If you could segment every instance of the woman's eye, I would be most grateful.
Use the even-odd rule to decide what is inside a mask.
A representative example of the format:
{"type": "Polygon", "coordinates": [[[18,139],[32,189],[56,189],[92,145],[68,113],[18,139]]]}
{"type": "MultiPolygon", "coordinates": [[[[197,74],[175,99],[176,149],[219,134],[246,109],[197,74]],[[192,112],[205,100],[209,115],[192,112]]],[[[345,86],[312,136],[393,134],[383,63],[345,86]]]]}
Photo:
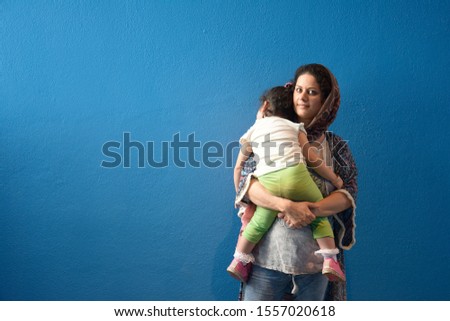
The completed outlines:
{"type": "Polygon", "coordinates": [[[307,89],[303,90],[305,89],[299,87],[295,88],[295,91],[300,94],[304,92],[305,90],[307,94],[311,96],[315,96],[319,94],[319,92],[315,89],[307,89]]]}

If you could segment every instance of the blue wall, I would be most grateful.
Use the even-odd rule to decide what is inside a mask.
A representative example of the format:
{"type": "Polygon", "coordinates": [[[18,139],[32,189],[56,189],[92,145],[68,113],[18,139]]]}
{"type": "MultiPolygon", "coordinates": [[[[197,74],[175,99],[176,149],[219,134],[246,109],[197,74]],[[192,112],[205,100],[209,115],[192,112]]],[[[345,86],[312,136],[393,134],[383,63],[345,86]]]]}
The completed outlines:
{"type": "Polygon", "coordinates": [[[174,158],[200,160],[216,149],[181,149],[180,155],[169,154],[169,166],[163,168],[139,167],[139,147],[130,148],[130,167],[102,168],[101,163],[115,160],[102,154],[103,144],[115,140],[122,147],[108,149],[124,155],[124,133],[129,133],[131,141],[155,142],[155,159],[159,161],[164,144],[178,137],[185,142],[192,133],[203,147],[214,141],[224,146],[236,140],[252,122],[262,90],[290,79],[298,65],[315,61],[329,66],[340,82],[342,97],[341,109],[332,130],[348,139],[360,168],[357,243],[348,255],[349,300],[450,300],[450,282],[445,272],[450,265],[448,238],[449,157],[446,126],[449,120],[450,5],[448,1],[291,1],[71,1],[0,1],[0,171],[0,300],[236,300],[239,285],[224,272],[234,248],[239,223],[233,207],[232,169],[225,164],[226,156],[207,159],[220,161],[219,167],[197,166],[176,167],[174,158]]]}

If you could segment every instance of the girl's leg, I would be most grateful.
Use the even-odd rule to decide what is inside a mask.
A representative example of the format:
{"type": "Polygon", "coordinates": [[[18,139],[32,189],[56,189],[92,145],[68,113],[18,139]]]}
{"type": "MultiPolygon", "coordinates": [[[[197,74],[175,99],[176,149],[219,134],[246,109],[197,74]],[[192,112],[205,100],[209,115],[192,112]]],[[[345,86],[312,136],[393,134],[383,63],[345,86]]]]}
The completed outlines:
{"type": "Polygon", "coordinates": [[[324,238],[320,238],[316,239],[317,242],[321,250],[330,249],[328,250],[336,249],[335,240],[334,238],[330,237],[322,237],[324,238]]]}
{"type": "MultiPolygon", "coordinates": [[[[323,273],[328,277],[330,281],[345,281],[345,276],[336,260],[336,256],[339,252],[334,241],[334,235],[328,218],[324,217],[319,217],[311,223],[311,226],[314,238],[316,239],[321,250],[315,253],[324,257],[323,273]]],[[[282,191],[281,196],[298,201],[306,201],[315,202],[321,200],[322,196],[316,184],[315,184],[306,168],[303,164],[298,164],[300,165],[284,170],[283,174],[289,175],[282,178],[284,183],[282,186],[282,191]]]]}
{"type": "MultiPolygon", "coordinates": [[[[269,229],[273,223],[278,213],[275,211],[258,206],[252,218],[246,227],[242,235],[244,239],[248,242],[253,244],[253,246],[257,244],[269,229]]],[[[242,250],[250,247],[250,245],[243,245],[246,243],[243,243],[242,250]]]]}
{"type": "MultiPolygon", "coordinates": [[[[276,211],[258,206],[243,232],[241,237],[239,238],[236,250],[239,252],[246,254],[250,254],[255,246],[261,239],[269,229],[273,223],[278,213],[276,211]]],[[[284,170],[269,173],[260,177],[259,178],[260,183],[270,192],[276,196],[279,191],[280,175],[284,170]]]]}
{"type": "Polygon", "coordinates": [[[327,250],[325,249],[332,250],[337,249],[336,247],[333,230],[329,221],[327,217],[318,217],[311,223],[311,227],[314,239],[316,240],[321,250],[327,250]]]}
{"type": "Polygon", "coordinates": [[[322,273],[327,276],[330,281],[345,281],[345,274],[342,270],[337,260],[337,254],[339,253],[339,249],[336,247],[332,229],[329,221],[327,218],[321,217],[313,221],[311,225],[313,233],[313,236],[316,240],[321,250],[316,251],[315,254],[323,257],[324,259],[323,268],[322,273]]]}
{"type": "MultiPolygon", "coordinates": [[[[251,269],[251,263],[255,260],[251,253],[256,245],[269,229],[273,223],[277,215],[276,211],[271,210],[261,207],[257,207],[253,216],[238,239],[236,249],[233,260],[227,269],[228,273],[235,278],[242,282],[246,282],[251,269]]],[[[262,184],[272,193],[277,190],[279,181],[277,172],[273,172],[262,176],[259,179],[262,184]]]]}
{"type": "Polygon", "coordinates": [[[255,260],[251,253],[255,246],[268,230],[274,221],[277,214],[276,212],[260,207],[258,207],[249,223],[242,234],[238,239],[236,249],[233,260],[227,269],[228,273],[235,278],[242,282],[246,283],[251,269],[251,263],[255,260]]]}

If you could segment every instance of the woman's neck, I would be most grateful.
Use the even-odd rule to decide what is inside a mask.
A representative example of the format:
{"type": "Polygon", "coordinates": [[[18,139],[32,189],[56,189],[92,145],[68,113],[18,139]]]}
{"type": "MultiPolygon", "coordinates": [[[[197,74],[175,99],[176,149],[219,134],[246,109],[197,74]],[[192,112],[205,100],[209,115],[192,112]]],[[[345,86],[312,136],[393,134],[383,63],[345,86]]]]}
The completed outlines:
{"type": "Polygon", "coordinates": [[[325,133],[321,133],[323,134],[319,136],[320,137],[316,139],[316,142],[319,142],[317,143],[322,144],[325,139],[325,133]]]}
{"type": "MultiPolygon", "coordinates": [[[[308,127],[312,120],[303,120],[299,118],[298,120],[299,124],[301,122],[303,123],[305,128],[306,128],[306,131],[308,131],[308,127]]],[[[325,135],[323,132],[318,138],[314,140],[316,142],[322,144],[325,139],[325,135]]]]}
{"type": "Polygon", "coordinates": [[[304,125],[306,129],[312,121],[312,119],[302,119],[298,118],[298,122],[300,123],[301,121],[304,125]]]}
{"type": "Polygon", "coordinates": [[[320,143],[318,144],[322,144],[324,142],[325,138],[325,133],[322,133],[316,140],[315,138],[315,142],[320,143]]]}

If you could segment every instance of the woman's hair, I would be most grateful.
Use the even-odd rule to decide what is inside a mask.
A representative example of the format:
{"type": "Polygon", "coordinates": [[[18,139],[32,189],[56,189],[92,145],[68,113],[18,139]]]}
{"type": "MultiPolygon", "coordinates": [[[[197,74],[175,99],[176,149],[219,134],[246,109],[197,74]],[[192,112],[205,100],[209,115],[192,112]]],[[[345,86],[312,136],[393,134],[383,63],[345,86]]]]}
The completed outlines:
{"type": "Polygon", "coordinates": [[[293,101],[293,87],[290,83],[285,86],[280,86],[274,87],[264,92],[260,99],[261,103],[268,102],[269,106],[265,112],[265,116],[276,116],[290,120],[295,121],[297,117],[294,110],[293,101]]]}
{"type": "Polygon", "coordinates": [[[320,64],[308,64],[299,67],[295,73],[295,78],[294,85],[299,77],[304,74],[310,74],[315,77],[317,82],[320,87],[321,93],[321,99],[322,103],[324,102],[330,93],[332,88],[332,82],[330,74],[327,68],[320,64]]]}

